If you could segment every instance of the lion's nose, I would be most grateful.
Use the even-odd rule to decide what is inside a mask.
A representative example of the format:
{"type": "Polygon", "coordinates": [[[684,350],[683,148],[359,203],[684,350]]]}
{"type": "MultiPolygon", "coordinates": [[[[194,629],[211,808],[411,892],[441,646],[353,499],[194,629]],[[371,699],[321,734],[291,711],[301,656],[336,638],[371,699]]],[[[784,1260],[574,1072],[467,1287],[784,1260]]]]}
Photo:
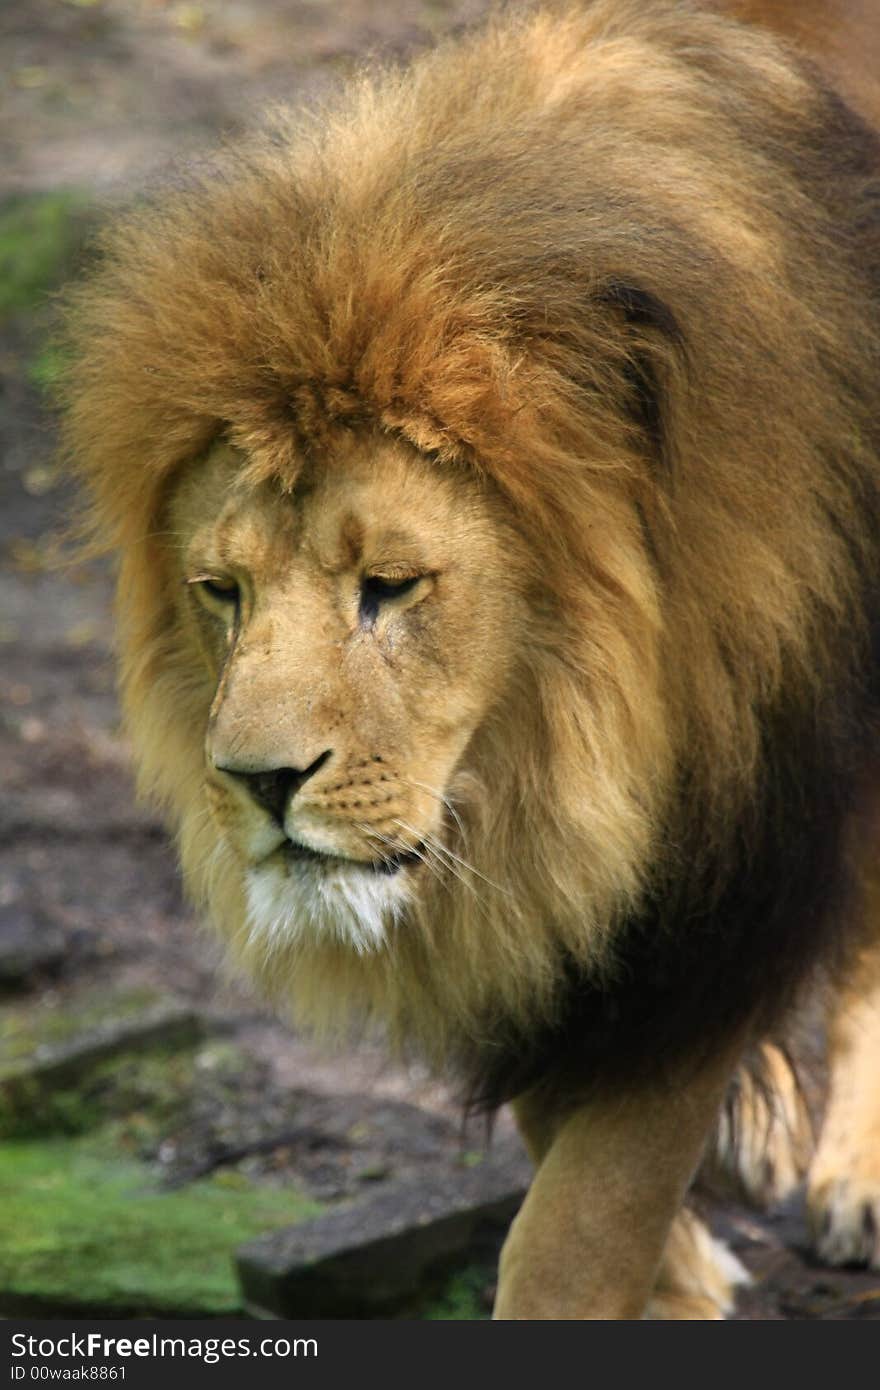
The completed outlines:
{"type": "Polygon", "coordinates": [[[256,771],[245,771],[228,767],[218,767],[218,771],[235,778],[245,785],[253,800],[268,812],[279,825],[283,826],[288,801],[297,794],[303,785],[325,764],[332,754],[332,750],[326,750],[304,769],[280,768],[256,771]]]}

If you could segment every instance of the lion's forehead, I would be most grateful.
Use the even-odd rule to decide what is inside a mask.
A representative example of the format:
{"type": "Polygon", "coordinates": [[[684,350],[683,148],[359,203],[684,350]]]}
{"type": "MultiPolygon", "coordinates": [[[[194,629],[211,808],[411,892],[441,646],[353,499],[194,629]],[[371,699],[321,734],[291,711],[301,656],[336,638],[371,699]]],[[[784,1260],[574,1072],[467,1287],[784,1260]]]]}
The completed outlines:
{"type": "Polygon", "coordinates": [[[266,581],[278,578],[294,560],[327,577],[364,567],[421,571],[441,570],[454,551],[460,565],[470,565],[498,549],[498,499],[483,499],[475,481],[464,474],[452,474],[401,441],[367,437],[349,441],[334,454],[305,464],[293,487],[278,479],[253,481],[245,454],[223,442],[183,471],[171,496],[172,529],[183,564],[194,571],[206,565],[242,565],[266,581]]]}

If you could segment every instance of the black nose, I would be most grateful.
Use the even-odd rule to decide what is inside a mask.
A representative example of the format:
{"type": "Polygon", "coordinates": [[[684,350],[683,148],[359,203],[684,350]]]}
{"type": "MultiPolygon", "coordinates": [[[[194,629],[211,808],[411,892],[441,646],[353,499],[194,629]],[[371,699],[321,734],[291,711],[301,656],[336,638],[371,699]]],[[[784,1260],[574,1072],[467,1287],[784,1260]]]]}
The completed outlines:
{"type": "Polygon", "coordinates": [[[218,768],[218,770],[236,778],[245,785],[253,800],[268,812],[282,828],[288,802],[301,788],[326,762],[332,756],[332,750],[326,750],[304,769],[284,768],[256,771],[242,771],[230,768],[218,768]]]}

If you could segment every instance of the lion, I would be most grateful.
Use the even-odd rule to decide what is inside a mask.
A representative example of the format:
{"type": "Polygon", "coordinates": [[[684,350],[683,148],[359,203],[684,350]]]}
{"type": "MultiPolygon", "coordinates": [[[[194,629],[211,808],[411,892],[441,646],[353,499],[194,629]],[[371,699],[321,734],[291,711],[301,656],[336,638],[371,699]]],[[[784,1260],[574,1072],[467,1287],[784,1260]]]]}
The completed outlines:
{"type": "Polygon", "coordinates": [[[377,1026],[393,1047],[416,1048],[487,1112],[512,1101],[536,1172],[501,1254],[497,1318],[721,1317],[744,1271],[683,1203],[702,1159],[726,1166],[757,1194],[776,1198],[800,1178],[811,1144],[784,1048],[785,1019],[819,976],[845,981],[833,1033],[832,1097],[810,1184],[815,1241],[824,1258],[880,1263],[880,971],[869,891],[878,697],[880,254],[878,143],[871,128],[787,39],[689,0],[596,0],[507,11],[398,69],[362,73],[328,108],[232,147],[107,230],[96,269],[71,298],[65,428],[68,452],[89,490],[96,533],[118,557],[121,688],[143,789],[176,833],[187,888],[269,996],[324,1036],[377,1026]],[[734,1081],[748,1138],[737,1146],[724,1104],[734,1081]]]}

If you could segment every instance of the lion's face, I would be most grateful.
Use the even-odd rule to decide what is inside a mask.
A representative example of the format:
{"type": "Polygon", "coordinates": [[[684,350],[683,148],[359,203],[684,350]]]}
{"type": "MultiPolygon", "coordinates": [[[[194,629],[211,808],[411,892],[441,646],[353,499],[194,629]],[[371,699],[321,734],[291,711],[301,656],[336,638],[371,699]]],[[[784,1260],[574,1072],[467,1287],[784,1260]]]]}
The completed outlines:
{"type": "Polygon", "coordinates": [[[361,950],[376,946],[432,865],[449,868],[443,833],[456,815],[454,781],[466,748],[500,691],[518,643],[519,610],[514,536],[505,529],[500,504],[473,480],[448,471],[388,437],[341,435],[332,458],[302,472],[292,493],[273,483],[248,484],[242,477],[243,457],[225,445],[185,472],[171,496],[170,521],[176,544],[181,618],[207,662],[215,692],[205,726],[205,795],[216,826],[243,866],[252,930],[275,938],[307,933],[332,934],[361,950]]]}

